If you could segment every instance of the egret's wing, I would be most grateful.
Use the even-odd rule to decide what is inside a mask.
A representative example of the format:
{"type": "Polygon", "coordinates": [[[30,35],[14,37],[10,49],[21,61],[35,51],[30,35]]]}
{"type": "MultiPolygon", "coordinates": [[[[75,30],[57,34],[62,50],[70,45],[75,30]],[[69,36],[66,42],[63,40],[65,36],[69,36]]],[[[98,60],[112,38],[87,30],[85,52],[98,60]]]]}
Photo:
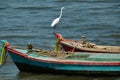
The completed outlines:
{"type": "Polygon", "coordinates": [[[54,19],[51,25],[51,27],[53,27],[59,22],[59,18],[55,18],[57,19],[54,19]]]}

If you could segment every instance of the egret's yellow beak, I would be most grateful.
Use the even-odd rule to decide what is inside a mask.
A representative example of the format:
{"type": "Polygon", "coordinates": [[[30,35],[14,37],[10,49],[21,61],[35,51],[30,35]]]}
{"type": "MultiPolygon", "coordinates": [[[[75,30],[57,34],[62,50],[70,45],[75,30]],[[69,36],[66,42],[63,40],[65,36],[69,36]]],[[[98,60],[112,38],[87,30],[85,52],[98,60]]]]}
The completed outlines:
{"type": "Polygon", "coordinates": [[[65,6],[64,9],[67,9],[65,6]]]}

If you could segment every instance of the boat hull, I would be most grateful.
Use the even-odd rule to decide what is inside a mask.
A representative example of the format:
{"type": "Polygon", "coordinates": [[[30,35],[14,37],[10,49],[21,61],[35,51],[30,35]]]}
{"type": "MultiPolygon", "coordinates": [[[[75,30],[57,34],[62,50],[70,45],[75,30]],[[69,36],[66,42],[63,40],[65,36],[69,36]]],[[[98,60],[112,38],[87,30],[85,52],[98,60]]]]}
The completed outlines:
{"type": "Polygon", "coordinates": [[[72,46],[65,44],[62,42],[61,41],[61,45],[64,50],[70,52],[90,52],[94,53],[92,52],[97,53],[107,53],[103,51],[96,51],[98,50],[94,51],[88,50],[86,49],[78,48],[74,46],[72,46]]]}
{"type": "MultiPolygon", "coordinates": [[[[68,42],[61,41],[60,43],[62,47],[65,51],[74,52],[89,52],[94,53],[92,52],[97,53],[120,53],[120,46],[116,51],[114,50],[115,51],[110,51],[104,50],[104,47],[103,50],[92,49],[83,47],[79,47],[79,48],[75,46],[77,45],[71,45],[66,43],[68,42]],[[118,50],[119,50],[119,51],[118,52],[118,50]]],[[[111,48],[109,49],[115,49],[113,48],[115,47],[111,48]]]]}
{"type": "Polygon", "coordinates": [[[89,42],[86,41],[85,38],[81,40],[74,40],[64,39],[61,34],[57,33],[55,35],[57,41],[56,42],[56,46],[57,50],[60,50],[62,48],[66,51],[73,52],[89,52],[104,53],[120,53],[120,46],[113,46],[101,45],[97,45],[93,43],[89,42]],[[61,45],[62,47],[59,46],[61,45]]]}
{"type": "Polygon", "coordinates": [[[18,62],[14,63],[17,65],[18,69],[22,72],[26,72],[39,73],[45,73],[58,74],[65,74],[69,75],[67,74],[72,75],[81,75],[79,74],[84,75],[104,75],[102,76],[109,75],[120,75],[120,71],[93,71],[79,70],[81,71],[76,70],[72,71],[74,70],[63,70],[53,69],[42,67],[40,65],[40,67],[27,64],[21,63],[16,63],[18,62]]]}
{"type": "MultiPolygon", "coordinates": [[[[74,46],[71,46],[61,43],[62,48],[66,51],[75,52],[90,52],[92,51],[88,51],[80,49],[74,48],[74,46]]],[[[93,50],[92,52],[94,52],[93,50]]]]}
{"type": "Polygon", "coordinates": [[[104,74],[109,75],[119,75],[120,73],[120,62],[117,62],[113,63],[115,62],[111,63],[113,62],[109,63],[111,62],[106,63],[102,62],[98,63],[100,62],[96,63],[98,62],[84,62],[86,61],[80,62],[71,62],[63,60],[51,59],[53,60],[46,59],[48,60],[32,58],[31,57],[27,55],[16,51],[12,49],[12,50],[8,48],[8,53],[20,71],[31,72],[47,73],[45,72],[49,73],[47,72],[54,73],[70,74],[80,74],[95,75],[97,74],[106,75],[104,74]]]}

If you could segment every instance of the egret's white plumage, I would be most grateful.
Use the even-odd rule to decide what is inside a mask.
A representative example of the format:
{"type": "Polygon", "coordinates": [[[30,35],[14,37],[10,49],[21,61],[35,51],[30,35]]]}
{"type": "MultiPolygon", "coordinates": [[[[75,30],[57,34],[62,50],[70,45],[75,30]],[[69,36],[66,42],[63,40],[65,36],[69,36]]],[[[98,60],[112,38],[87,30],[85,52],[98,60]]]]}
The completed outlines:
{"type": "Polygon", "coordinates": [[[60,14],[58,18],[54,19],[51,25],[51,27],[54,27],[59,21],[62,15],[62,10],[63,12],[64,7],[62,7],[61,10],[60,14]]]}

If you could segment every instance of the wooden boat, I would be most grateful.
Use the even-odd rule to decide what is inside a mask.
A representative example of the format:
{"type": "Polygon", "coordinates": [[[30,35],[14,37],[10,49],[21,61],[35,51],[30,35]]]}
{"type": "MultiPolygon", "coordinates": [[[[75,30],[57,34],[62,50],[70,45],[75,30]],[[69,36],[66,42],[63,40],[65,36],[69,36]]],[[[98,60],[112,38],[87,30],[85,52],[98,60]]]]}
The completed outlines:
{"type": "Polygon", "coordinates": [[[61,34],[57,33],[56,32],[55,36],[57,40],[57,44],[56,42],[57,45],[56,45],[59,50],[61,44],[62,48],[66,51],[77,52],[92,52],[103,53],[107,53],[105,52],[110,53],[120,53],[120,46],[111,46],[97,45],[93,43],[87,42],[84,36],[80,39],[82,40],[72,40],[64,39],[61,34]]]}
{"type": "MultiPolygon", "coordinates": [[[[4,47],[6,51],[12,59],[13,61],[16,65],[20,71],[35,72],[44,72],[66,74],[85,74],[90,75],[97,74],[106,75],[104,74],[111,75],[120,75],[120,54],[114,54],[102,53],[96,54],[98,53],[79,52],[73,53],[75,52],[67,52],[55,51],[41,50],[31,49],[33,50],[28,50],[16,47],[12,47],[8,44],[5,46],[4,47]]],[[[4,42],[6,42],[5,40],[4,42]]]]}

